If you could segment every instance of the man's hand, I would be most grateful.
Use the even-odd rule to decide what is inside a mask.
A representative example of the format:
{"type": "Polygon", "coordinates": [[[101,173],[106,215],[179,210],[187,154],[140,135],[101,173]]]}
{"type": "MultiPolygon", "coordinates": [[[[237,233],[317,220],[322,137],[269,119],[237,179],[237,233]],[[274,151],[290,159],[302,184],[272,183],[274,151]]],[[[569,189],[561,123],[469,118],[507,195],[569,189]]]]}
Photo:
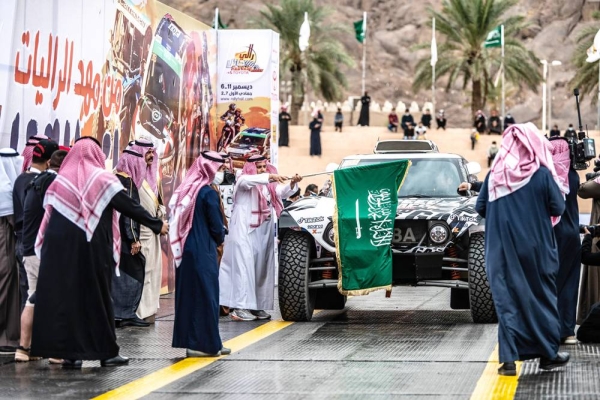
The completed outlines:
{"type": "Polygon", "coordinates": [[[291,179],[291,184],[292,186],[297,183],[301,181],[302,181],[302,177],[299,174],[295,174],[291,179]]]}
{"type": "Polygon", "coordinates": [[[588,227],[584,227],[583,230],[585,235],[590,235],[590,233],[588,229],[586,228],[588,227]]]}
{"type": "Polygon", "coordinates": [[[137,242],[134,242],[131,246],[131,254],[134,255],[135,255],[140,252],[141,248],[141,244],[138,240],[137,242]]]}
{"type": "Polygon", "coordinates": [[[165,235],[169,233],[169,224],[167,222],[163,222],[163,225],[160,233],[161,235],[165,235]]]}
{"type": "Polygon", "coordinates": [[[276,174],[269,174],[269,180],[270,182],[285,183],[285,182],[288,178],[284,176],[276,174]]]}
{"type": "Polygon", "coordinates": [[[463,182],[459,185],[458,190],[459,191],[465,191],[470,190],[471,184],[466,182],[463,182]]]}

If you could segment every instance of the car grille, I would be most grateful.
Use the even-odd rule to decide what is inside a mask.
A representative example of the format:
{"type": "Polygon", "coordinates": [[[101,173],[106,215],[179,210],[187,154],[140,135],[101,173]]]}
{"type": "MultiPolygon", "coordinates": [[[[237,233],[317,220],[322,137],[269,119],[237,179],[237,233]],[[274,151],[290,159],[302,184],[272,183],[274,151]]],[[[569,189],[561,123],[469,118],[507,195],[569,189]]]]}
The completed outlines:
{"type": "Polygon", "coordinates": [[[428,220],[396,220],[394,226],[394,235],[392,241],[393,244],[416,244],[420,242],[424,235],[426,235],[428,231],[428,220]]]}

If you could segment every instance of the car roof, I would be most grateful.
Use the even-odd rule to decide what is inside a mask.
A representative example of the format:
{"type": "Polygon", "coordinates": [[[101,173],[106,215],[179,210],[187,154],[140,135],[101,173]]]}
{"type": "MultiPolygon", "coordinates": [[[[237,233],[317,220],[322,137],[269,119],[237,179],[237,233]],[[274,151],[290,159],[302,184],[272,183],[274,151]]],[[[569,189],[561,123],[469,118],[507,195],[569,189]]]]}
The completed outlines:
{"type": "Polygon", "coordinates": [[[246,129],[241,132],[243,134],[266,134],[270,133],[270,129],[264,128],[252,127],[246,129]]]}
{"type": "Polygon", "coordinates": [[[367,154],[361,155],[359,154],[346,156],[343,160],[385,160],[408,159],[461,159],[465,158],[457,154],[445,153],[430,152],[416,153],[406,153],[401,153],[373,154],[367,154]]]}
{"type": "Polygon", "coordinates": [[[379,140],[376,144],[373,152],[377,154],[406,153],[440,152],[437,146],[432,140],[409,140],[392,139],[388,140],[379,140]]]}

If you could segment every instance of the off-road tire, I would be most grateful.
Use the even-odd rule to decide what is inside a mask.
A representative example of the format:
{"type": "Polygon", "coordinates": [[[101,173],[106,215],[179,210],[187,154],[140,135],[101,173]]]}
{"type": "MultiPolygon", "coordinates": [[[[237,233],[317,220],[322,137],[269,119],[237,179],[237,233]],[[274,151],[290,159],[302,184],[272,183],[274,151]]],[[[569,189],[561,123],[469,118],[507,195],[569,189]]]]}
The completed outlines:
{"type": "Polygon", "coordinates": [[[310,275],[309,268],[311,255],[313,252],[312,238],[307,234],[301,232],[289,231],[284,236],[281,244],[279,260],[279,278],[278,283],[279,305],[282,318],[287,321],[310,321],[314,311],[316,296],[315,290],[310,291],[308,285],[310,282],[310,275]]]}
{"type": "Polygon", "coordinates": [[[475,323],[497,323],[497,317],[492,295],[491,288],[487,276],[485,265],[485,258],[484,233],[477,232],[472,234],[469,241],[468,271],[469,277],[469,292],[470,306],[472,318],[475,323]]]}

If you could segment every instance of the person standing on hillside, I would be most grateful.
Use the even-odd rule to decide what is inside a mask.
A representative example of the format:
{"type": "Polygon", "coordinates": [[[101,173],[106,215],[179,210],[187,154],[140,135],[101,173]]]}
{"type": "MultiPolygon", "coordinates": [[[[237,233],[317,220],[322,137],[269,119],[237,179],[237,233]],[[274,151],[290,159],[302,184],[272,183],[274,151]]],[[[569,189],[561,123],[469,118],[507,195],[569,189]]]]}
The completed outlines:
{"type": "Polygon", "coordinates": [[[338,132],[338,130],[341,134],[342,130],[344,117],[342,112],[341,109],[342,108],[338,108],[334,118],[335,131],[338,132]]]}
{"type": "Polygon", "coordinates": [[[365,91],[364,95],[360,98],[361,106],[360,114],[357,126],[369,126],[369,111],[370,107],[371,99],[368,95],[368,92],[365,91]]]}
{"type": "Polygon", "coordinates": [[[278,143],[280,147],[289,147],[289,123],[291,120],[291,115],[287,111],[287,106],[283,105],[279,114],[279,130],[280,134],[279,139],[279,143],[278,143]]]}
{"type": "Polygon", "coordinates": [[[319,118],[319,113],[313,113],[313,121],[309,124],[310,132],[310,156],[321,156],[322,152],[321,143],[321,139],[320,135],[322,127],[322,118],[319,118]]]}
{"type": "Polygon", "coordinates": [[[421,117],[421,121],[420,122],[428,129],[432,128],[431,127],[431,125],[432,117],[429,109],[425,109],[424,112],[421,117]]]}
{"type": "Polygon", "coordinates": [[[395,108],[393,108],[388,116],[388,130],[391,132],[397,132],[398,130],[399,121],[397,113],[395,108]]]}

